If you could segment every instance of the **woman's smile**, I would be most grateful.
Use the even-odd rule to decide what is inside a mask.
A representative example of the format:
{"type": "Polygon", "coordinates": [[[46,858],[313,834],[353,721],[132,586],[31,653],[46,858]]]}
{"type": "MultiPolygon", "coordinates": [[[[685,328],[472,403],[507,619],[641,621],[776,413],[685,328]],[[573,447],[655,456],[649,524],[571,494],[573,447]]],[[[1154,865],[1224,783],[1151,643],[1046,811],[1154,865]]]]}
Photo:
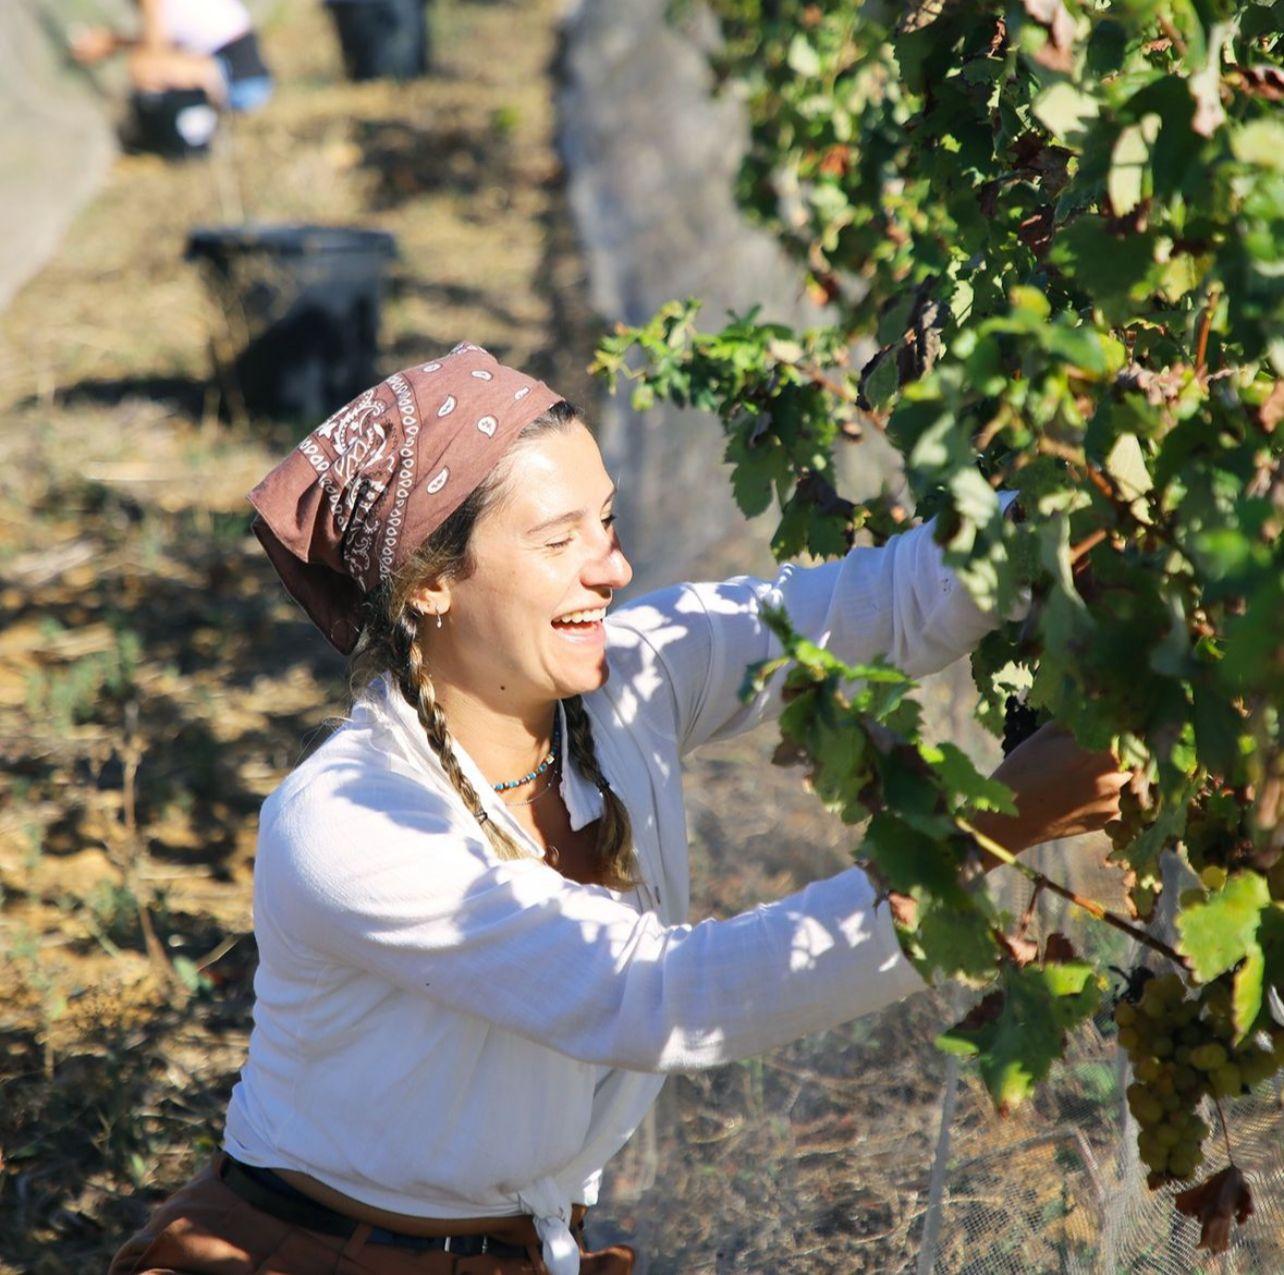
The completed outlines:
{"type": "Polygon", "coordinates": [[[607,608],[603,606],[592,608],[586,608],[563,615],[552,621],[552,626],[561,638],[578,646],[601,647],[605,645],[605,633],[604,622],[607,608]]]}

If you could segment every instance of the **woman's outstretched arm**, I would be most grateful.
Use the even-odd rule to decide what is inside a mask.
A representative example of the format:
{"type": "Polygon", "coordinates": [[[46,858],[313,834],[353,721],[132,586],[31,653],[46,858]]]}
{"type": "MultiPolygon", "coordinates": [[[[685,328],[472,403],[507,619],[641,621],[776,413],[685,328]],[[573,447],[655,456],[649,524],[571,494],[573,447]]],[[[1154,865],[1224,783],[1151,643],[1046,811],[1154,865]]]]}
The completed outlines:
{"type": "Polygon", "coordinates": [[[933,673],[969,653],[1000,618],[978,608],[944,560],[928,523],[897,536],[883,546],[855,548],[843,558],[814,567],[785,565],[773,581],[741,577],[718,583],[680,585],[651,594],[621,609],[609,621],[634,649],[625,658],[625,675],[664,681],[670,695],[651,698],[655,712],[672,716],[661,725],[675,733],[683,751],[747,730],[778,713],[783,672],[750,702],[740,699],[748,665],[779,655],[779,644],[762,618],[766,607],[784,608],[797,631],[849,663],[863,663],[881,657],[915,677],[933,673]]]}
{"type": "Polygon", "coordinates": [[[316,1013],[339,1013],[343,987],[356,978],[373,976],[423,997],[426,1014],[434,1001],[586,1062],[654,1072],[700,1068],[747,1057],[879,1008],[923,986],[903,954],[865,873],[853,868],[733,918],[667,926],[653,913],[640,913],[607,889],[572,882],[538,860],[501,861],[447,804],[409,778],[364,767],[335,766],[315,777],[303,790],[269,799],[264,808],[255,873],[255,927],[265,959],[255,991],[266,1004],[277,994],[274,978],[287,975],[280,994],[295,997],[299,986],[313,987],[316,1013]]]}

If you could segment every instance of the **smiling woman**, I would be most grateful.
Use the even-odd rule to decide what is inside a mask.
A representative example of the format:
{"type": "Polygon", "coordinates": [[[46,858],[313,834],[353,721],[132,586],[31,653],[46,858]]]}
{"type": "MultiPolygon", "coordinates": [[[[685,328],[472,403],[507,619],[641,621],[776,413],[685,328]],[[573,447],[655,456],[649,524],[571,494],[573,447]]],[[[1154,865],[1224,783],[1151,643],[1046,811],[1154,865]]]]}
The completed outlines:
{"type": "MultiPolygon", "coordinates": [[[[626,1246],[586,1251],[583,1224],[605,1164],[643,1119],[668,1073],[747,1057],[885,1005],[922,985],[899,949],[887,909],[856,867],[732,919],[688,925],[689,879],[680,758],[699,745],[749,729],[780,710],[779,678],[747,702],[739,694],[747,664],[779,654],[763,610],[784,605],[796,628],[855,664],[883,655],[914,675],[938,669],[968,651],[992,625],[944,567],[929,524],[816,569],[784,568],[776,579],[676,586],[611,612],[613,596],[632,576],[614,530],[613,487],[589,430],[553,391],[469,344],[376,385],[316,430],[252,492],[258,536],[290,592],[352,665],[351,716],[263,805],[255,874],[256,1008],[248,1060],[231,1098],[223,1150],[117,1254],[111,1275],[139,1272],[431,1272],[435,1275],[627,1275],[635,1256],[626,1246]]],[[[1011,754],[998,773],[1016,791],[1019,814],[985,829],[1013,849],[1101,826],[1115,813],[1121,778],[1111,757],[1089,757],[1045,729],[1011,754]]]]}

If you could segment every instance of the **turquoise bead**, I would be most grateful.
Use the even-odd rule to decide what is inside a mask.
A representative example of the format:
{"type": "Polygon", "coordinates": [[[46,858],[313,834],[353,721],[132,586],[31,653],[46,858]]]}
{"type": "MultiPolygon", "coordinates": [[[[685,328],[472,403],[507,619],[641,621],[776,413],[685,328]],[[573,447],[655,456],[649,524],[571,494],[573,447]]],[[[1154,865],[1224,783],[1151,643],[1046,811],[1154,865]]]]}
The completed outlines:
{"type": "Polygon", "coordinates": [[[550,753],[536,769],[521,778],[492,785],[493,791],[498,793],[520,786],[537,778],[547,771],[556,761],[558,756],[558,743],[555,738],[550,753]]]}

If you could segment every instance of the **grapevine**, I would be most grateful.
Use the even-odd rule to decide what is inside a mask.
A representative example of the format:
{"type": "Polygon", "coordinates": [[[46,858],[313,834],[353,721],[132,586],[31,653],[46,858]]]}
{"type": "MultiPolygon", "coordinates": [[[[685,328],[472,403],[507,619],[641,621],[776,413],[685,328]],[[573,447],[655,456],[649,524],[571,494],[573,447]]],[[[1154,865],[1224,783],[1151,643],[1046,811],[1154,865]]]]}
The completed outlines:
{"type": "MultiPolygon", "coordinates": [[[[1014,743],[1049,717],[1090,748],[1110,747],[1135,776],[1112,831],[1112,859],[1128,877],[1131,914],[1117,917],[1088,899],[1071,900],[1113,926],[1140,936],[1162,890],[1161,861],[1176,855],[1193,882],[1177,901],[1174,947],[1146,938],[1158,975],[1114,1011],[1135,1079],[1128,1095],[1152,1186],[1191,1179],[1218,1140],[1232,1158],[1224,1101],[1282,1068],[1284,929],[1284,127],[1284,4],[1205,0],[1032,0],[853,5],[840,0],[712,0],[724,37],[713,66],[747,101],[752,135],[737,187],[743,208],[777,235],[828,318],[801,332],[748,313],[705,331],[696,301],[678,301],[603,340],[595,366],[644,408],[660,397],[716,413],[725,427],[734,495],[748,516],[777,508],[776,554],[830,557],[906,530],[906,505],[933,523],[947,560],[979,605],[1006,615],[1029,612],[987,637],[972,659],[982,722],[1014,743]],[[835,450],[870,430],[882,431],[903,458],[905,489],[854,501],[841,493],[835,450]],[[1001,491],[1015,492],[1020,517],[1005,516],[1001,491]]],[[[926,976],[959,978],[986,989],[982,1003],[940,1040],[971,1056],[1001,1110],[1023,1101],[1064,1049],[1066,1033],[1101,1007],[1108,972],[1059,944],[1028,957],[983,893],[966,888],[982,853],[1014,858],[977,835],[969,812],[1006,809],[1011,797],[952,746],[925,739],[912,680],[884,665],[850,669],[797,636],[780,614],[781,659],[751,672],[751,683],[785,677],[782,760],[803,762],[817,796],[847,823],[864,825],[855,854],[895,903],[901,944],[926,976]]],[[[1234,1163],[1176,1198],[1215,1251],[1252,1209],[1247,1186],[1234,1163]]]]}

